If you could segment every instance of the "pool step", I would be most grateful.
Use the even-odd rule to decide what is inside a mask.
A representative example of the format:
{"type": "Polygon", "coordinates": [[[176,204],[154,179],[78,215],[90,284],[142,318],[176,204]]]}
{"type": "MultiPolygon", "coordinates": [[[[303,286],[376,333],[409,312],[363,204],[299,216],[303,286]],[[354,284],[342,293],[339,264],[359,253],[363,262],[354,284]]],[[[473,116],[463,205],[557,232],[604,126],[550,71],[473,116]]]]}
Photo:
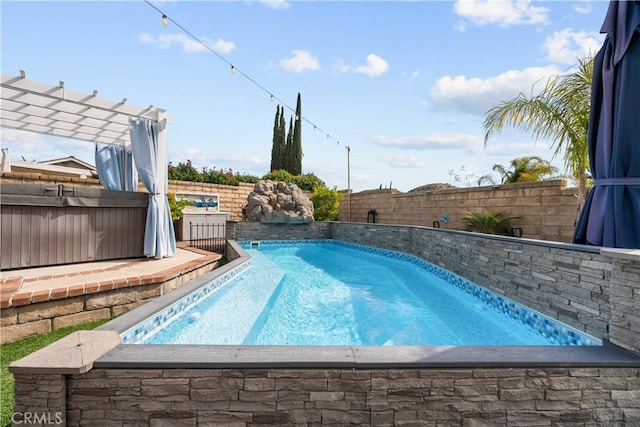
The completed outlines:
{"type": "Polygon", "coordinates": [[[206,309],[201,312],[192,314],[198,323],[203,322],[208,326],[206,328],[186,327],[179,336],[179,342],[196,342],[204,344],[241,344],[264,309],[286,272],[259,252],[251,255],[255,258],[265,258],[253,263],[252,267],[228,284],[228,288],[220,291],[216,298],[215,308],[206,309]],[[233,323],[229,323],[229,319],[237,319],[233,323]]]}
{"type": "Polygon", "coordinates": [[[386,346],[401,345],[440,345],[444,343],[456,343],[463,344],[459,338],[442,322],[438,320],[434,317],[433,321],[421,322],[414,322],[409,324],[382,344],[386,346]]]}

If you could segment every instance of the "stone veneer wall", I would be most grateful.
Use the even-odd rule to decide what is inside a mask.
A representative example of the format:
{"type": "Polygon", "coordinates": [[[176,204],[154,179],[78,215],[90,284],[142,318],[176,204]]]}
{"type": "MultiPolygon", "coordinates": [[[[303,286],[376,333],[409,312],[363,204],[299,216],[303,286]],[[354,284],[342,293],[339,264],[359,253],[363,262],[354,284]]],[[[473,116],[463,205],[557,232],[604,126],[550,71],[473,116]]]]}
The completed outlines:
{"type": "Polygon", "coordinates": [[[512,221],[512,225],[523,227],[523,237],[553,241],[568,242],[572,239],[577,212],[577,188],[567,188],[565,180],[556,180],[530,183],[461,188],[427,191],[413,191],[405,193],[392,189],[369,190],[351,194],[351,217],[348,221],[348,199],[346,192],[339,209],[339,220],[351,222],[367,222],[368,213],[372,208],[377,211],[376,223],[428,226],[432,226],[433,222],[442,218],[446,211],[449,215],[449,223],[440,224],[441,228],[464,230],[466,225],[462,219],[466,213],[492,213],[503,212],[506,217],[518,217],[512,221]]]}
{"type": "MultiPolygon", "coordinates": [[[[151,369],[141,370],[95,369],[85,374],[69,376],[67,383],[67,426],[114,426],[279,425],[461,426],[569,426],[640,425],[640,370],[636,368],[558,368],[486,369],[469,367],[456,369],[204,369],[151,369]]],[[[34,380],[27,376],[18,382],[34,380]]]]}
{"type": "Polygon", "coordinates": [[[295,240],[318,239],[326,239],[330,238],[330,228],[332,223],[328,222],[315,222],[308,224],[265,224],[255,221],[227,221],[226,226],[226,239],[240,241],[249,240],[295,240]]]}
{"type": "Polygon", "coordinates": [[[600,253],[601,248],[488,235],[427,227],[334,222],[313,224],[309,227],[299,225],[289,227],[241,221],[227,223],[227,239],[243,240],[293,239],[308,238],[329,238],[413,254],[505,296],[599,338],[605,337],[615,344],[640,354],[640,261],[614,258],[600,253]]]}

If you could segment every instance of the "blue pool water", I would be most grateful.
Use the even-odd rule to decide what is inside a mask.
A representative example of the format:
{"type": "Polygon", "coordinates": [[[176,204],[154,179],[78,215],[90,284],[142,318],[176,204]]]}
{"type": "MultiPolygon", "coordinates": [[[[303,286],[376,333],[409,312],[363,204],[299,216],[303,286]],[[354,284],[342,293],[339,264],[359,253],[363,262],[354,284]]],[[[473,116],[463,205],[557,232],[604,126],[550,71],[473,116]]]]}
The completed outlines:
{"type": "Polygon", "coordinates": [[[166,310],[149,325],[139,326],[124,334],[123,342],[158,344],[308,345],[600,345],[598,340],[487,290],[445,270],[410,255],[332,241],[287,243],[283,242],[262,243],[258,246],[243,245],[252,258],[251,266],[212,290],[202,290],[208,296],[166,310]]]}

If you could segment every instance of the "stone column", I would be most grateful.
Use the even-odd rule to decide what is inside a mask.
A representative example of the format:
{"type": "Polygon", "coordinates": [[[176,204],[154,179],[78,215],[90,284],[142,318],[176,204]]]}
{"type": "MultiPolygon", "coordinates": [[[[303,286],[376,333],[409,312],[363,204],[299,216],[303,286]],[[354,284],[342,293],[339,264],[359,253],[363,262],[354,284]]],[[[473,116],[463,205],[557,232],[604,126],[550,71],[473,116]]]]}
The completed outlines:
{"type": "Polygon", "coordinates": [[[89,371],[93,366],[93,362],[121,343],[119,334],[114,331],[78,331],[9,365],[9,370],[14,374],[15,382],[15,404],[12,416],[12,422],[14,426],[35,426],[66,425],[66,375],[81,374],[89,371]]]}

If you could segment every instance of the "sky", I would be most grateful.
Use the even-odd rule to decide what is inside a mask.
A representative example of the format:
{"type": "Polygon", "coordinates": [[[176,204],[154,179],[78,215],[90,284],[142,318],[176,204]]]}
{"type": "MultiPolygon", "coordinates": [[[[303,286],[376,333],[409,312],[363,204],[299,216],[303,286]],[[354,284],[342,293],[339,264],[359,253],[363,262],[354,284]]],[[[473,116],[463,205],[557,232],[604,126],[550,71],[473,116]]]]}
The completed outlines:
{"type": "MultiPolygon", "coordinates": [[[[553,158],[552,144],[520,131],[507,129],[484,144],[483,120],[488,109],[523,92],[529,95],[542,87],[549,76],[572,72],[580,57],[596,54],[605,37],[599,33],[609,2],[602,1],[461,0],[457,1],[307,1],[299,0],[227,1],[1,1],[1,72],[17,75],[22,68],[30,79],[55,86],[61,79],[70,90],[90,93],[97,89],[101,97],[144,107],[151,104],[165,109],[173,119],[167,132],[168,158],[174,164],[190,160],[196,168],[207,167],[260,176],[269,172],[274,120],[277,105],[285,105],[287,121],[294,113],[297,94],[301,93],[303,173],[314,173],[331,188],[359,190],[394,188],[402,192],[431,183],[447,183],[461,187],[475,185],[478,177],[489,174],[501,182],[492,167],[522,156],[541,156],[565,172],[562,158],[553,158]],[[160,25],[163,12],[168,18],[168,26],[160,25]]],[[[14,160],[41,161],[70,156],[94,164],[94,147],[91,143],[1,128],[0,142],[14,160]]]]}

